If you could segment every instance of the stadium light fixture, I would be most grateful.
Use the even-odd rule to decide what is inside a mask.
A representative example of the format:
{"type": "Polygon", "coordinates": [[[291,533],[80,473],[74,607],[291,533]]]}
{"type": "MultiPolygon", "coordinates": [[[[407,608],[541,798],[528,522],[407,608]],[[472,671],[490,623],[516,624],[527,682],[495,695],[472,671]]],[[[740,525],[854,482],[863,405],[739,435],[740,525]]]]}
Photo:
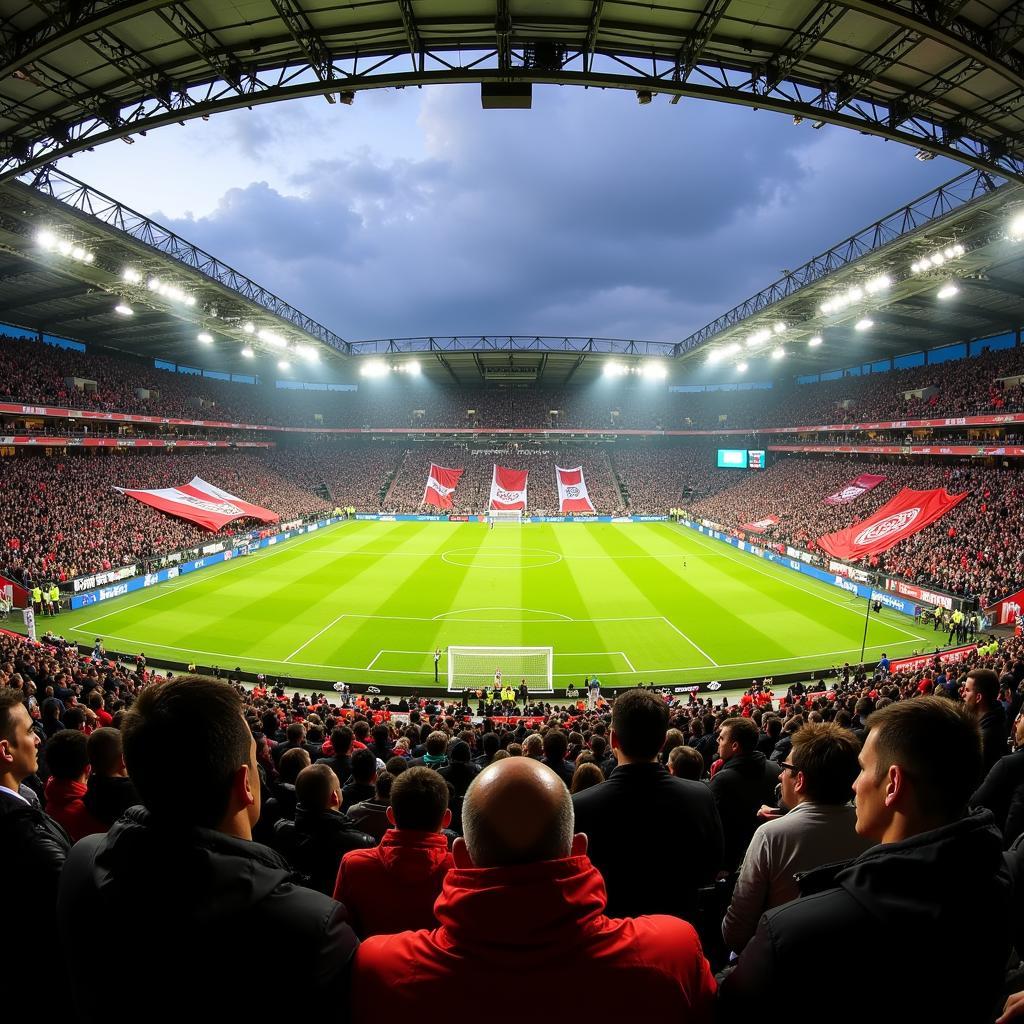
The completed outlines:
{"type": "Polygon", "coordinates": [[[291,365],[289,361],[285,359],[280,359],[277,364],[279,370],[285,371],[289,369],[291,365]]]}
{"type": "Polygon", "coordinates": [[[421,363],[417,360],[409,360],[405,365],[406,371],[409,375],[417,376],[421,374],[421,363]]]}
{"type": "Polygon", "coordinates": [[[254,358],[255,354],[253,350],[250,346],[246,345],[241,351],[241,355],[246,358],[250,359],[254,358]]]}
{"type": "Polygon", "coordinates": [[[205,344],[212,344],[214,340],[213,336],[207,332],[203,331],[205,332],[200,332],[197,336],[197,340],[205,344]]]}
{"type": "Polygon", "coordinates": [[[626,375],[629,371],[625,364],[614,360],[608,360],[603,365],[602,370],[603,376],[610,378],[616,378],[626,375]]]}
{"type": "Polygon", "coordinates": [[[124,281],[129,284],[140,284],[143,279],[141,274],[135,269],[130,267],[124,269],[121,276],[124,281]]]}
{"type": "Polygon", "coordinates": [[[784,333],[786,329],[786,324],[783,322],[776,322],[773,326],[773,330],[774,334],[778,335],[784,333]]]}
{"type": "Polygon", "coordinates": [[[259,329],[256,333],[258,338],[262,341],[276,348],[285,348],[287,344],[286,340],[281,336],[275,332],[264,329],[259,329]]]}
{"type": "Polygon", "coordinates": [[[873,321],[869,318],[862,318],[856,322],[854,326],[856,331],[866,331],[873,327],[873,321]]]}
{"type": "Polygon", "coordinates": [[[706,359],[707,365],[714,365],[719,362],[723,355],[722,351],[717,349],[710,349],[706,359]]]}
{"type": "Polygon", "coordinates": [[[941,287],[937,293],[937,298],[943,300],[951,298],[957,294],[959,290],[957,286],[951,282],[941,287]]]}
{"type": "Polygon", "coordinates": [[[772,351],[771,356],[772,360],[777,360],[781,359],[786,355],[785,350],[781,347],[777,347],[772,351]]]}
{"type": "Polygon", "coordinates": [[[36,242],[41,248],[48,249],[55,249],[57,244],[57,238],[53,232],[48,229],[42,229],[35,235],[36,242]]]}
{"type": "Polygon", "coordinates": [[[308,361],[315,362],[319,362],[319,354],[314,346],[304,344],[299,344],[295,346],[295,352],[308,361]]]}
{"type": "Polygon", "coordinates": [[[1008,234],[1011,239],[1016,240],[1024,239],[1024,213],[1019,213],[1011,220],[1008,229],[1008,234]]]}
{"type": "Polygon", "coordinates": [[[738,372],[743,373],[747,372],[748,366],[748,362],[742,361],[737,364],[737,368],[738,372]]]}
{"type": "Polygon", "coordinates": [[[820,346],[823,342],[822,336],[814,336],[809,339],[808,344],[809,347],[815,347],[820,346]]]}
{"type": "Polygon", "coordinates": [[[246,333],[251,335],[255,333],[256,329],[254,324],[250,322],[246,322],[243,326],[243,331],[246,333]]]}
{"type": "MultiPolygon", "coordinates": [[[[640,369],[642,376],[651,381],[664,380],[668,377],[668,371],[665,365],[660,362],[646,362],[640,369]]],[[[727,354],[732,347],[726,350],[727,354]]]]}
{"type": "Polygon", "coordinates": [[[748,348],[755,347],[769,340],[771,336],[771,332],[767,329],[762,329],[755,332],[747,338],[746,343],[748,348]]]}
{"type": "Polygon", "coordinates": [[[360,367],[360,375],[369,378],[381,378],[386,376],[390,371],[389,366],[384,362],[380,360],[369,360],[360,367]]]}
{"type": "Polygon", "coordinates": [[[130,316],[134,315],[134,311],[131,307],[124,303],[120,303],[115,306],[115,312],[123,316],[130,316]]]}

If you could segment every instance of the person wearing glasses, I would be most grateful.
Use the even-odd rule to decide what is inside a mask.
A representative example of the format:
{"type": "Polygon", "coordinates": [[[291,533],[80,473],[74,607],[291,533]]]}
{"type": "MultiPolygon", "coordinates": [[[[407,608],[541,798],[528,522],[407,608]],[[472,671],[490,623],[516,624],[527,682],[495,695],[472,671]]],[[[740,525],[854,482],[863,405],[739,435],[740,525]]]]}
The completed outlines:
{"type": "Polygon", "coordinates": [[[832,862],[854,858],[875,844],[874,840],[856,834],[856,812],[851,804],[852,784],[859,771],[857,758],[862,744],[853,732],[831,723],[809,724],[794,734],[790,758],[780,764],[782,803],[788,813],[758,826],[748,846],[722,927],[723,937],[728,947],[739,954],[753,936],[763,913],[800,896],[795,875],[832,862]]]}

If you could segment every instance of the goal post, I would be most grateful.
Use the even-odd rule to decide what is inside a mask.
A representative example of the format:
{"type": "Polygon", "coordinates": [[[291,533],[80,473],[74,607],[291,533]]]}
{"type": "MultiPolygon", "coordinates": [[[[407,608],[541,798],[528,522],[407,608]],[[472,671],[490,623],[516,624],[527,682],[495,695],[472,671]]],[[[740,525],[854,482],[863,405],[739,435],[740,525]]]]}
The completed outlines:
{"type": "Polygon", "coordinates": [[[524,679],[530,692],[553,693],[553,647],[489,647],[452,645],[448,647],[448,690],[454,692],[484,688],[493,689],[495,674],[500,669],[503,687],[510,685],[518,689],[524,679]]]}

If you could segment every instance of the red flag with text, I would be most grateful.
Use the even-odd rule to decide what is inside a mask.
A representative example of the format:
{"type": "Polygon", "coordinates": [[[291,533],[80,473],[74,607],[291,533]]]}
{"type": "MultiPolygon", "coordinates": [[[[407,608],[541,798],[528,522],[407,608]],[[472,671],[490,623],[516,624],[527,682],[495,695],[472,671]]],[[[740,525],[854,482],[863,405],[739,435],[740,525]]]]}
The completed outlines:
{"type": "Polygon", "coordinates": [[[775,516],[768,516],[759,520],[741,525],[740,529],[750,532],[759,534],[764,533],[770,528],[780,522],[779,518],[775,516]]]}
{"type": "Polygon", "coordinates": [[[525,510],[527,506],[527,488],[528,470],[515,470],[499,466],[495,464],[493,470],[489,507],[498,510],[525,510]]]}
{"type": "Polygon", "coordinates": [[[582,467],[577,467],[573,469],[566,469],[556,466],[556,477],[558,488],[560,505],[559,509],[560,513],[583,512],[595,512],[594,507],[590,501],[587,486],[584,479],[582,467]]]}
{"type": "Polygon", "coordinates": [[[190,521],[208,530],[217,531],[235,519],[249,517],[264,522],[278,521],[280,517],[273,511],[245,501],[195,476],[189,483],[180,487],[145,490],[113,488],[121,493],[158,510],[190,521]]]}
{"type": "Polygon", "coordinates": [[[966,497],[967,492],[952,496],[944,489],[921,491],[905,488],[872,516],[845,529],[820,537],[817,542],[822,549],[834,557],[846,560],[853,560],[885,551],[939,519],[966,497]]]}
{"type": "Polygon", "coordinates": [[[824,499],[825,504],[842,504],[855,500],[881,483],[886,479],[884,475],[862,474],[845,485],[837,492],[824,499]]]}
{"type": "Polygon", "coordinates": [[[421,504],[427,504],[443,509],[453,509],[452,495],[457,487],[464,470],[447,468],[432,463],[421,504]]]}

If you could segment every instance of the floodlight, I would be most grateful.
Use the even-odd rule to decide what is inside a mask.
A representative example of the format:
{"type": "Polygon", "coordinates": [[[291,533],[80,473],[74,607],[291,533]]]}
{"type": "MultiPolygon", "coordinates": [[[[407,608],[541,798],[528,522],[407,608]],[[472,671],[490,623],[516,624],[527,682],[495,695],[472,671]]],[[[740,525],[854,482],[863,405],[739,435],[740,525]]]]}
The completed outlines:
{"type": "Polygon", "coordinates": [[[242,356],[249,359],[254,358],[254,351],[250,346],[246,345],[241,351],[242,356]]]}
{"type": "Polygon", "coordinates": [[[854,328],[858,331],[864,331],[873,327],[873,321],[868,318],[863,318],[855,323],[854,328]]]}
{"type": "Polygon", "coordinates": [[[391,371],[387,364],[380,360],[370,360],[362,365],[360,369],[360,374],[365,377],[372,378],[378,378],[386,376],[391,371]]]}
{"type": "Polygon", "coordinates": [[[613,378],[622,376],[628,373],[628,368],[622,363],[612,360],[607,360],[602,367],[602,372],[605,377],[613,378]]]}
{"type": "Polygon", "coordinates": [[[721,350],[716,349],[712,349],[708,352],[707,361],[708,365],[714,365],[721,359],[723,354],[721,350]]]}
{"type": "Polygon", "coordinates": [[[71,252],[71,257],[79,261],[83,260],[86,254],[84,249],[80,246],[73,246],[71,252]]]}
{"type": "Polygon", "coordinates": [[[739,343],[734,342],[730,344],[725,348],[724,353],[727,356],[736,354],[741,351],[742,347],[739,343]]]}
{"type": "Polygon", "coordinates": [[[243,329],[245,333],[250,334],[254,334],[256,329],[253,323],[248,322],[243,325],[243,329]]]}
{"type": "Polygon", "coordinates": [[[136,270],[134,268],[128,267],[122,273],[123,280],[130,284],[139,284],[142,280],[141,274],[136,270]]]}
{"type": "Polygon", "coordinates": [[[738,372],[743,373],[748,369],[748,365],[746,361],[742,361],[737,364],[737,368],[738,372]]]}
{"type": "Polygon", "coordinates": [[[1017,240],[1024,238],[1024,213],[1020,213],[1013,218],[1009,224],[1008,233],[1012,239],[1017,240]]]}
{"type": "Polygon", "coordinates": [[[786,355],[784,348],[778,347],[772,351],[771,357],[774,361],[782,358],[786,355]]]}
{"type": "Polygon", "coordinates": [[[287,359],[282,359],[277,362],[278,369],[284,371],[289,369],[291,364],[287,359]]]}
{"type": "Polygon", "coordinates": [[[412,375],[419,375],[421,372],[421,365],[418,360],[409,360],[405,365],[406,372],[412,375]]]}
{"type": "Polygon", "coordinates": [[[778,322],[773,325],[773,330],[776,335],[783,333],[786,329],[786,324],[783,322],[778,322]]]}
{"type": "Polygon", "coordinates": [[[207,332],[203,331],[205,332],[200,332],[197,336],[197,340],[205,344],[212,344],[214,340],[213,336],[207,332]]]}
{"type": "Polygon", "coordinates": [[[147,287],[152,291],[157,291],[160,289],[161,285],[160,279],[154,276],[149,278],[147,283],[147,287]]]}
{"type": "Polygon", "coordinates": [[[937,298],[944,300],[952,297],[957,294],[959,290],[955,284],[952,283],[948,283],[940,288],[937,294],[937,298]]]}
{"type": "Polygon", "coordinates": [[[41,229],[36,236],[36,242],[41,248],[51,249],[55,248],[57,244],[57,239],[53,232],[47,229],[41,229]]]}
{"type": "Polygon", "coordinates": [[[664,364],[659,362],[646,362],[641,368],[641,374],[646,378],[650,380],[663,380],[667,378],[668,372],[664,364]]]}
{"type": "Polygon", "coordinates": [[[808,347],[815,347],[820,346],[823,342],[822,336],[815,336],[810,338],[808,342],[808,347]]]}
{"type": "Polygon", "coordinates": [[[115,312],[123,316],[130,316],[134,314],[134,310],[129,306],[123,303],[119,303],[115,308],[115,312]]]}

